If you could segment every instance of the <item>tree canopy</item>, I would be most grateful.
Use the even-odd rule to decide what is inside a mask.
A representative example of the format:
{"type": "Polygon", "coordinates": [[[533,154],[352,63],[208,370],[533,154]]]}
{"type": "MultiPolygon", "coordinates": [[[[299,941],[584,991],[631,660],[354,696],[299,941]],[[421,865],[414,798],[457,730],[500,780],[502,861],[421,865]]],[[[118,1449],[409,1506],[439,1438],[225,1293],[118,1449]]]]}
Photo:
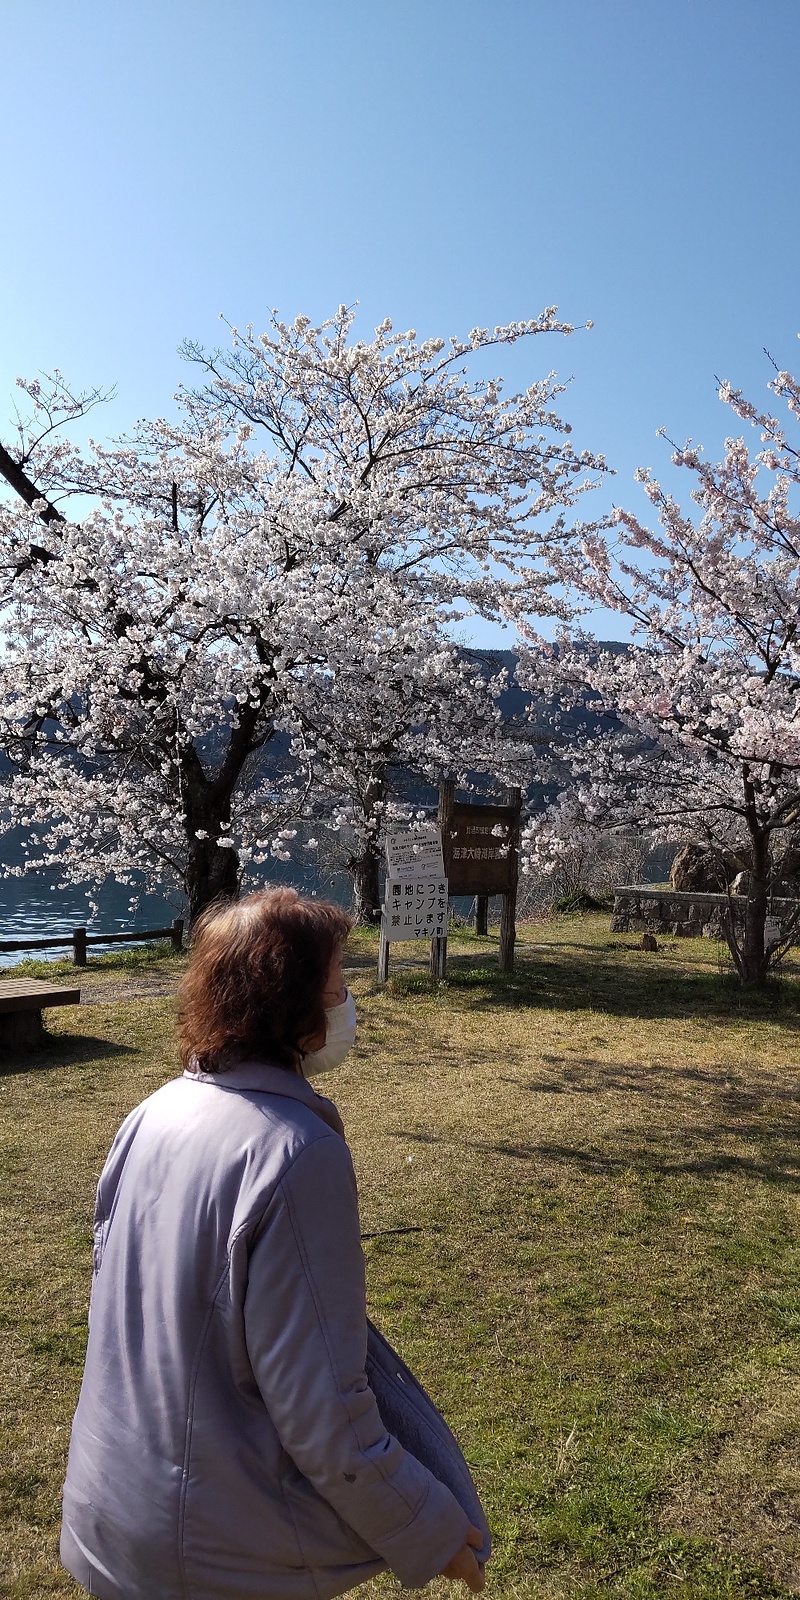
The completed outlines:
{"type": "MultiPolygon", "coordinates": [[[[472,358],[539,335],[573,332],[550,308],[538,320],[473,331],[467,340],[423,340],[384,321],[368,342],[353,337],[353,311],[342,308],[320,327],[301,316],[288,325],[273,316],[265,333],[231,331],[231,349],[215,353],[184,347],[201,380],[180,390],[176,420],[145,421],[117,442],[76,449],[64,430],[102,397],[72,394],[61,376],[22,385],[31,411],[0,451],[0,469],[15,496],[0,503],[3,651],[0,661],[0,744],[12,762],[3,795],[7,823],[30,831],[30,865],[46,865],[66,882],[143,879],[149,888],[175,884],[186,893],[192,917],[217,895],[237,893],[242,870],[285,853],[290,821],[314,798],[350,803],[362,854],[375,860],[389,750],[457,774],[470,766],[492,720],[492,687],[456,658],[448,629],[465,613],[495,618],[511,608],[553,610],[547,584],[550,554],[564,536],[567,516],[604,462],[574,447],[554,408],[560,387],[552,374],[506,399],[501,380],[470,375],[472,358]],[[291,743],[290,770],[270,771],[267,755],[278,729],[291,743]]],[[[368,885],[362,910],[374,913],[374,884],[368,885]]]]}
{"type": "Polygon", "coordinates": [[[751,454],[743,437],[727,439],[723,461],[712,465],[691,444],[674,449],[672,461],[692,475],[698,515],[686,515],[648,470],[637,474],[659,519],[653,530],[628,511],[617,512],[615,536],[598,529],[563,550],[557,561],[562,580],[574,595],[630,619],[634,634],[630,648],[609,650],[580,629],[567,630],[554,649],[529,632],[522,674],[528,685],[572,708],[585,704],[607,716],[605,726],[578,728],[565,753],[571,774],[557,802],[530,826],[527,839],[528,865],[552,867],[576,836],[635,825],[655,840],[702,839],[717,860],[725,882],[743,871],[746,897],[741,925],[730,903],[725,929],[736,969],[746,982],[761,982],[772,959],[793,937],[795,918],[782,929],[783,939],[771,946],[764,933],[770,895],[778,891],[792,859],[794,874],[800,832],[800,521],[791,501],[800,481],[800,456],[786,429],[800,416],[800,386],[787,372],[777,372],[770,388],[788,409],[788,422],[756,408],[728,384],[721,385],[720,398],[758,431],[760,447],[751,454]]]}

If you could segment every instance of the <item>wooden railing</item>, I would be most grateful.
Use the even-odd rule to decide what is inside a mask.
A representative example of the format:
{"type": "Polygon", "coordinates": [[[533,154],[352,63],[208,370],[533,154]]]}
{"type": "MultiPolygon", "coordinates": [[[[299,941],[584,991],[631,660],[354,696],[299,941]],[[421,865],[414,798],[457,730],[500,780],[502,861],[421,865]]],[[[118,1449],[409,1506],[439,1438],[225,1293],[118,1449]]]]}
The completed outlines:
{"type": "Polygon", "coordinates": [[[177,917],[169,927],[164,928],[140,930],[135,932],[89,933],[85,927],[73,928],[69,934],[39,938],[26,938],[14,940],[0,940],[0,953],[24,950],[36,950],[72,946],[74,965],[85,967],[87,963],[87,947],[93,945],[127,942],[141,943],[156,939],[169,938],[175,951],[181,951],[183,947],[184,921],[177,917]]]}

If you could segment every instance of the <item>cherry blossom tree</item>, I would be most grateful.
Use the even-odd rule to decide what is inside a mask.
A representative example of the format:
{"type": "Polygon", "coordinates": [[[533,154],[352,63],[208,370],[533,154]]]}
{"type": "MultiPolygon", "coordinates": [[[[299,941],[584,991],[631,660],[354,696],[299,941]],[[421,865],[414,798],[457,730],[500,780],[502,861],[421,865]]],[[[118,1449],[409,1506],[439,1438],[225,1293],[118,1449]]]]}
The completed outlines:
{"type": "Polygon", "coordinates": [[[561,389],[552,375],[506,400],[500,380],[469,376],[470,359],[537,334],[574,331],[549,309],[538,320],[472,333],[467,341],[418,340],[383,323],[368,343],[352,337],[353,313],[343,308],[326,324],[272,320],[267,334],[233,333],[229,353],[184,352],[203,372],[200,387],[180,391],[177,420],[146,422],[117,443],[74,449],[64,431],[100,397],[73,395],[60,377],[23,386],[32,412],[0,452],[0,471],[16,497],[0,503],[0,564],[4,645],[0,663],[0,744],[13,761],[4,794],[7,821],[31,831],[30,865],[48,865],[64,882],[143,879],[149,887],[175,885],[187,895],[191,916],[220,894],[236,894],[242,870],[286,855],[291,820],[318,790],[347,804],[356,796],[342,775],[359,767],[360,836],[370,872],[387,754],[419,749],[422,728],[443,767],[464,766],[464,745],[485,713],[462,674],[445,672],[448,626],[468,610],[491,618],[522,602],[518,567],[526,565],[526,604],[549,610],[546,558],[565,533],[566,517],[603,461],[574,450],[553,406],[561,389]],[[278,728],[290,738],[295,770],[275,777],[267,758],[278,728]]]}
{"type": "Polygon", "coordinates": [[[470,772],[505,776],[507,784],[517,780],[518,769],[530,770],[530,745],[520,751],[496,705],[507,675],[502,670],[487,673],[437,629],[415,616],[413,608],[403,616],[376,618],[371,631],[370,656],[358,664],[342,662],[336,670],[315,667],[307,678],[308,693],[299,714],[293,748],[299,769],[314,774],[310,790],[319,824],[334,836],[338,849],[326,851],[327,859],[353,875],[355,916],[365,922],[380,920],[380,849],[387,829],[410,818],[416,808],[407,796],[419,780],[435,785],[443,774],[451,774],[464,785],[470,772]]]}
{"type": "MultiPolygon", "coordinates": [[[[269,802],[248,778],[287,709],[293,674],[315,658],[329,600],[322,575],[313,605],[270,542],[247,524],[247,510],[232,498],[211,525],[205,513],[233,466],[229,452],[217,450],[202,488],[193,476],[200,464],[171,447],[167,458],[149,462],[136,450],[125,463],[114,452],[115,497],[73,524],[45,517],[48,505],[36,499],[30,512],[4,506],[0,514],[7,581],[6,646],[0,665],[0,738],[14,765],[5,793],[9,819],[31,830],[30,864],[60,872],[62,882],[143,877],[148,887],[177,886],[186,893],[192,915],[218,895],[236,893],[241,862],[279,850],[281,803],[269,802]],[[179,483],[189,503],[172,517],[172,482],[179,483]],[[287,640],[279,619],[291,609],[293,627],[287,640]],[[168,515],[159,512],[159,490],[166,490],[168,515]]],[[[268,516],[269,494],[265,489],[259,509],[268,516]]]]}
{"type": "Polygon", "coordinates": [[[758,985],[793,938],[799,917],[789,917],[776,944],[764,937],[771,894],[779,893],[800,835],[800,521],[792,501],[800,481],[800,455],[787,430],[800,416],[800,385],[786,372],[778,372],[769,387],[788,409],[787,421],[757,409],[727,383],[720,387],[720,398],[760,433],[760,448],[751,454],[743,437],[727,439],[723,461],[710,465],[691,443],[673,450],[673,463],[692,473],[699,516],[687,516],[647,470],[636,474],[660,519],[657,532],[626,511],[617,513],[618,542],[595,532],[562,554],[560,574],[575,595],[631,619],[634,641],[628,650],[604,647],[575,629],[549,648],[530,631],[522,672],[528,687],[556,696],[560,707],[586,707],[592,718],[570,738],[565,752],[572,774],[554,805],[530,826],[526,843],[528,867],[552,871],[577,840],[611,828],[638,827],[655,840],[702,839],[716,858],[723,882],[745,873],[746,897],[740,920],[730,894],[724,932],[741,981],[758,985]]]}

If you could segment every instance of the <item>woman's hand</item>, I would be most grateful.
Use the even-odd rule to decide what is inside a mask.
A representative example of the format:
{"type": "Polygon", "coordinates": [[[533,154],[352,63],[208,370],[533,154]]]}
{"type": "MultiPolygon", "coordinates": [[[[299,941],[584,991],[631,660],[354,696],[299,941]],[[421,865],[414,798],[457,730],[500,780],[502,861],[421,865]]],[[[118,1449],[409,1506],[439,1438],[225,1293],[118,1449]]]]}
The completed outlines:
{"type": "Polygon", "coordinates": [[[479,1549],[483,1543],[483,1537],[479,1530],[474,1527],[470,1527],[464,1544],[439,1575],[451,1581],[463,1581],[471,1592],[480,1593],[485,1587],[485,1570],[483,1565],[479,1563],[474,1553],[474,1549],[479,1549]]]}

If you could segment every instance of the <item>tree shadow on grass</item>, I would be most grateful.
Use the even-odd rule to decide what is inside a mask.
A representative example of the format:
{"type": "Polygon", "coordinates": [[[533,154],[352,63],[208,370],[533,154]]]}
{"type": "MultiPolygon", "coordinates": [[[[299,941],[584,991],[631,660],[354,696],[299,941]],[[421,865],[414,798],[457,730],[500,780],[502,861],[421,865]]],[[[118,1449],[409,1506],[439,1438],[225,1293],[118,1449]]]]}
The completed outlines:
{"type": "MultiPolygon", "coordinates": [[[[800,1032],[800,980],[786,978],[759,991],[743,990],[731,975],[710,971],[689,972],[643,958],[640,966],[615,958],[615,949],[571,945],[568,949],[550,946],[519,959],[515,972],[508,974],[486,964],[485,957],[457,956],[449,960],[447,976],[438,992],[468,998],[470,1009],[491,1011],[497,1007],[571,1012],[589,1009],[611,1016],[651,1018],[706,1017],[755,1021],[779,1018],[783,1028],[800,1032]]],[[[392,991],[398,995],[437,992],[436,982],[422,972],[398,974],[391,982],[392,991]]]]}
{"type": "Polygon", "coordinates": [[[787,1082],[781,1068],[759,1068],[753,1076],[724,1067],[711,1070],[668,1064],[637,1068],[606,1060],[549,1058],[546,1074],[530,1076],[532,1062],[521,1077],[503,1076],[498,1080],[531,1097],[531,1119],[519,1117],[520,1138],[485,1140],[420,1128],[394,1130],[391,1137],[429,1145],[448,1144],[540,1168],[565,1167],[589,1176],[611,1176],[631,1173],[642,1176],[713,1178],[733,1174],[800,1191],[800,1085],[787,1082]],[[594,1111],[588,1106],[584,1130],[572,1141],[537,1137],[535,1096],[601,1096],[608,1093],[646,1095],[654,1102],[650,1129],[643,1131],[638,1109],[630,1124],[623,1105],[611,1140],[592,1138],[594,1111]],[[696,1083],[703,1084],[702,1108],[686,1090],[696,1083]]]}
{"type": "Polygon", "coordinates": [[[39,1047],[23,1054],[13,1050],[0,1050],[0,1077],[46,1072],[77,1064],[86,1065],[118,1057],[136,1056],[140,1052],[134,1047],[90,1036],[64,1035],[47,1035],[39,1047]]]}
{"type": "Polygon", "coordinates": [[[732,1133],[746,1141],[763,1140],[763,1129],[739,1127],[727,1130],[711,1129],[701,1148],[697,1135],[692,1143],[696,1146],[680,1158],[668,1155],[657,1147],[612,1152],[580,1149],[573,1146],[550,1143],[511,1146],[505,1143],[471,1142],[469,1147],[483,1153],[572,1168],[587,1176],[611,1177],[625,1173],[643,1176],[710,1178],[724,1176],[740,1176],[771,1184],[777,1184],[794,1192],[800,1192],[800,1155],[792,1147],[779,1150],[773,1147],[760,1158],[713,1149],[713,1144],[720,1133],[732,1133]]]}
{"type": "Polygon", "coordinates": [[[613,1151],[554,1142],[474,1140],[404,1129],[392,1130],[389,1137],[426,1145],[448,1145],[532,1165],[536,1169],[558,1167],[589,1177],[612,1178],[622,1176],[677,1178],[715,1178],[723,1176],[740,1176],[800,1192],[800,1154],[796,1141],[779,1146],[772,1141],[765,1150],[765,1129],[749,1125],[740,1125],[724,1128],[713,1126],[694,1129],[686,1151],[679,1156],[667,1146],[666,1139],[628,1148],[616,1146],[613,1151]],[[758,1143],[762,1146],[759,1157],[719,1150],[719,1139],[732,1135],[749,1144],[758,1143]]]}
{"type": "MultiPolygon", "coordinates": [[[[584,1056],[577,1060],[543,1054],[538,1058],[549,1066],[560,1065],[560,1076],[535,1077],[526,1082],[515,1077],[499,1076],[498,1080],[535,1095],[596,1094],[608,1090],[647,1096],[650,1101],[668,1102],[673,1098],[671,1087],[683,1083],[701,1086],[707,1090],[722,1113],[737,1115],[755,1112],[768,1101],[783,1113],[790,1114],[790,1107],[800,1112],[800,1083],[786,1082],[785,1067],[781,1071],[759,1068],[756,1080],[745,1083],[741,1075],[725,1065],[707,1069],[661,1063],[654,1065],[624,1066],[584,1056]]],[[[796,1132],[800,1139],[800,1124],[796,1132]]]]}

